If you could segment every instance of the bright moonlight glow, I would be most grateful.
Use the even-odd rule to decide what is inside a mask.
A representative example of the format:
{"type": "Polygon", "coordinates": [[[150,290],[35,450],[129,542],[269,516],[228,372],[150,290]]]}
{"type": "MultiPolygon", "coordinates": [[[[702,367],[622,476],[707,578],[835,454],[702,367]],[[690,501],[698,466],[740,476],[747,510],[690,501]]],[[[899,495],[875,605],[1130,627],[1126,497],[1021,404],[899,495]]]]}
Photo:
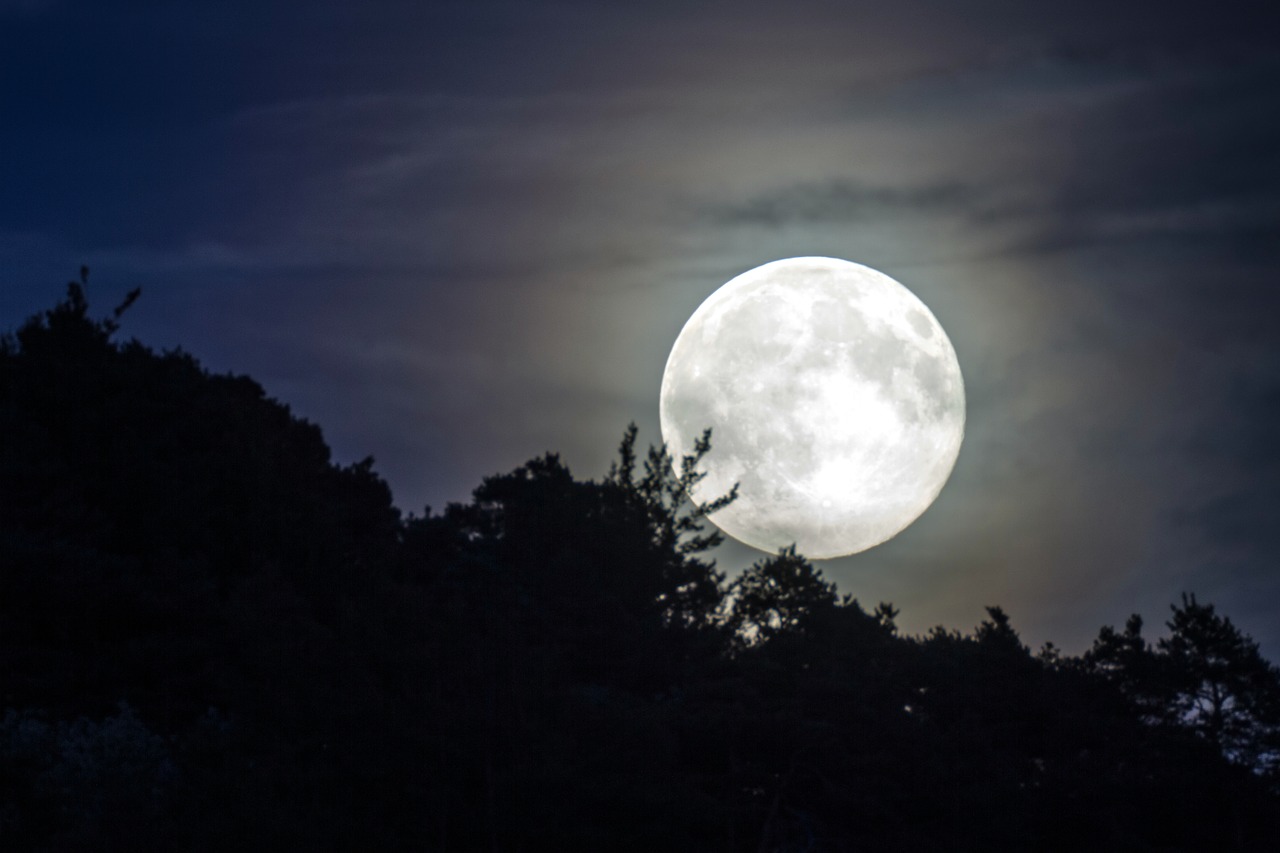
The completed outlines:
{"type": "Polygon", "coordinates": [[[691,316],[672,347],[663,378],[660,405],[661,431],[675,460],[690,452],[704,428],[713,428],[712,449],[703,463],[707,476],[694,491],[697,500],[711,500],[740,483],[739,499],[710,517],[724,532],[749,545],[772,553],[795,542],[801,554],[819,560],[859,552],[892,538],[922,514],[939,494],[955,463],[963,436],[965,416],[963,382],[953,346],[933,314],[914,294],[888,276],[859,264],[831,258],[806,257],[774,261],[742,274],[716,290],[691,316]]]}

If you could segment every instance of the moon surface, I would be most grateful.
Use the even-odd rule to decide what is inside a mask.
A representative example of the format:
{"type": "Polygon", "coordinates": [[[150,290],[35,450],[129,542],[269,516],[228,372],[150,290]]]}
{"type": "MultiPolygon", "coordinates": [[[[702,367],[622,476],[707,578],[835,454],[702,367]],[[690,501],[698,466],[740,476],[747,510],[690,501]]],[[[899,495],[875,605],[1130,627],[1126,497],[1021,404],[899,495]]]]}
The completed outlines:
{"type": "Polygon", "coordinates": [[[677,464],[707,427],[712,428],[712,446],[701,467],[707,476],[694,488],[694,499],[709,502],[739,484],[738,499],[710,517],[721,530],[750,546],[774,553],[793,544],[808,558],[825,559],[860,552],[890,539],[917,519],[935,500],[953,469],[964,434],[965,402],[962,374],[952,344],[931,311],[901,283],[869,267],[835,258],[805,257],[774,261],[741,274],[715,291],[692,315],[677,338],[667,362],[661,387],[660,414],[662,436],[677,464]]]}

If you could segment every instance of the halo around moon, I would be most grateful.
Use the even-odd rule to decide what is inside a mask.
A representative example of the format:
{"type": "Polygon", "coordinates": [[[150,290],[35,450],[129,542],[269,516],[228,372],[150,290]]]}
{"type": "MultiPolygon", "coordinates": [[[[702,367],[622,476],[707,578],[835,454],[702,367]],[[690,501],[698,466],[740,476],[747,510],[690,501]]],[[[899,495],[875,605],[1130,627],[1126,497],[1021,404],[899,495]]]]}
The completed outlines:
{"type": "Polygon", "coordinates": [[[702,463],[706,476],[694,489],[694,499],[708,502],[740,484],[738,500],[710,516],[726,534],[756,548],[774,553],[792,544],[808,558],[825,559],[859,552],[889,540],[917,519],[935,500],[952,471],[963,439],[965,412],[963,380],[953,346],[933,314],[914,294],[889,276],[862,265],[834,258],[802,257],[771,262],[737,276],[710,295],[686,322],[669,355],[662,382],[659,413],[663,438],[676,461],[693,451],[694,442],[708,426],[713,429],[711,450],[702,463]]]}

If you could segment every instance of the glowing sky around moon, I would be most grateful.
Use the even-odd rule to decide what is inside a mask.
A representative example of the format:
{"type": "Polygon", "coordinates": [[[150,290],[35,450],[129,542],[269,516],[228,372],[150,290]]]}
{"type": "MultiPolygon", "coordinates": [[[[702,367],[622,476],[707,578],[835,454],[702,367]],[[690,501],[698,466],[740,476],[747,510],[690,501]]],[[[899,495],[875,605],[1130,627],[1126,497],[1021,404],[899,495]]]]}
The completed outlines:
{"type": "Polygon", "coordinates": [[[912,292],[885,274],[858,264],[833,258],[805,257],[774,261],[739,275],[714,292],[692,315],[674,343],[663,377],[659,410],[663,437],[676,460],[689,452],[705,427],[713,428],[712,448],[703,465],[707,475],[694,492],[697,500],[711,500],[740,483],[740,498],[711,517],[718,527],[748,545],[773,553],[793,543],[809,558],[824,559],[860,552],[892,538],[919,517],[938,496],[955,463],[964,434],[965,402],[963,382],[953,345],[932,313],[912,292]]]}

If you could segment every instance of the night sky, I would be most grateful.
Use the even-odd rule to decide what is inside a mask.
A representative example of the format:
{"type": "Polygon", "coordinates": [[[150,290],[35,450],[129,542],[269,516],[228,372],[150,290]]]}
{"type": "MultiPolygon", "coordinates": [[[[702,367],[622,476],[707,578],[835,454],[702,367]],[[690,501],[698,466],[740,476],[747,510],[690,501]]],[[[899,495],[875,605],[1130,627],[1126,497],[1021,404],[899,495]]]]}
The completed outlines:
{"type": "MultiPolygon", "coordinates": [[[[482,478],[558,450],[579,478],[603,475],[629,420],[657,443],[658,391],[665,359],[682,324],[707,295],[736,274],[777,257],[825,255],[855,260],[893,275],[932,308],[956,347],[968,392],[968,432],[953,476],[934,507],[890,544],[821,567],[861,602],[894,601],[904,630],[974,626],[989,603],[1005,606],[1026,642],[1082,651],[1100,627],[1140,611],[1157,627],[1183,590],[1215,604],[1280,657],[1280,118],[1280,14],[1259,3],[1013,2],[648,3],[554,2],[95,2],[0,0],[0,320],[6,330],[53,303],[82,263],[91,267],[90,304],[104,315],[135,285],[144,289],[123,330],[158,349],[181,345],[213,370],[246,373],[323,429],[340,462],[373,455],[406,513],[465,499],[482,478]]],[[[719,564],[734,573],[760,554],[726,545],[719,564]]]]}

